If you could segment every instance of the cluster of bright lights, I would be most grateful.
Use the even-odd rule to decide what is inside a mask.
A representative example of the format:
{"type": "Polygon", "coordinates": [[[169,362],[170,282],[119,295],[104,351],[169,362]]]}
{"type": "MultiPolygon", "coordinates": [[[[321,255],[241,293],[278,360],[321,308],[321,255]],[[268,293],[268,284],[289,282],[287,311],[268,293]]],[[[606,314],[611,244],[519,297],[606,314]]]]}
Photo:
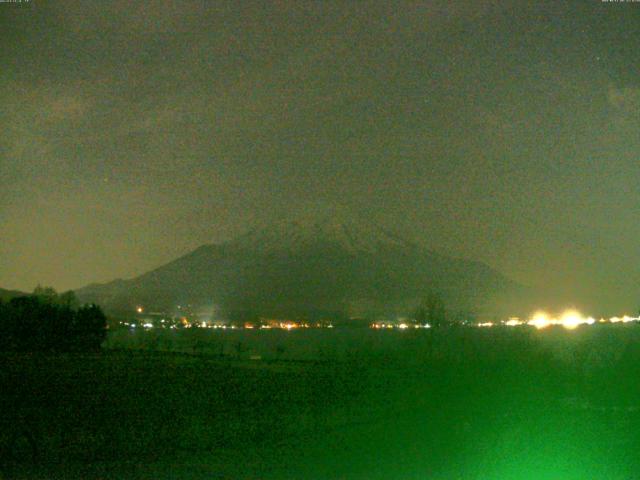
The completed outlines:
{"type": "Polygon", "coordinates": [[[544,312],[536,312],[533,317],[526,323],[540,329],[555,325],[560,325],[567,329],[571,330],[575,329],[581,325],[592,325],[596,323],[626,323],[639,321],[640,318],[626,315],[622,317],[613,317],[607,320],[602,318],[598,321],[592,317],[586,317],[575,310],[567,310],[559,317],[553,317],[544,312]]]}
{"type": "Polygon", "coordinates": [[[512,317],[507,321],[498,323],[488,322],[476,324],[479,327],[492,327],[496,325],[514,326],[525,325],[533,326],[537,329],[543,329],[552,326],[561,326],[569,330],[575,329],[582,325],[592,325],[596,323],[627,323],[640,321],[640,317],[631,317],[627,315],[620,317],[613,317],[607,320],[603,318],[598,321],[592,317],[586,317],[576,310],[571,309],[565,311],[559,316],[553,316],[543,311],[538,311],[532,315],[530,319],[526,321],[521,320],[516,317],[512,317]]]}
{"type": "MultiPolygon", "coordinates": [[[[476,327],[487,328],[497,326],[506,326],[510,327],[528,325],[540,330],[552,326],[561,326],[571,331],[582,325],[592,325],[596,323],[621,323],[640,322],[640,317],[633,317],[626,315],[619,317],[615,316],[608,319],[597,320],[592,317],[586,317],[575,309],[565,310],[560,316],[553,316],[543,311],[537,311],[527,320],[522,320],[517,317],[510,317],[507,321],[493,322],[489,321],[475,324],[476,327]]],[[[123,325],[132,328],[139,326],[148,330],[155,327],[176,329],[179,325],[185,328],[195,327],[211,329],[258,329],[262,330],[271,329],[280,329],[289,330],[304,328],[334,328],[331,323],[318,323],[312,324],[288,320],[271,320],[261,323],[248,322],[241,326],[223,324],[204,321],[192,322],[185,317],[180,317],[179,324],[165,325],[165,319],[161,320],[158,326],[148,320],[138,323],[119,322],[123,325]]],[[[424,324],[407,323],[399,319],[395,321],[371,323],[370,328],[381,330],[389,330],[428,329],[432,327],[428,323],[424,324]]],[[[144,312],[143,306],[138,306],[135,311],[140,314],[144,312]]]]}
{"type": "Polygon", "coordinates": [[[494,323],[492,322],[485,322],[481,323],[478,323],[477,326],[480,327],[484,328],[487,327],[493,327],[494,325],[494,323]]]}
{"type": "Polygon", "coordinates": [[[565,311],[559,318],[550,317],[546,312],[536,312],[533,316],[527,323],[532,326],[538,329],[542,329],[554,325],[560,325],[567,329],[571,330],[576,328],[582,324],[592,324],[596,322],[592,317],[585,318],[578,312],[574,310],[565,311]]]}
{"type": "MultiPolygon", "coordinates": [[[[201,322],[200,327],[200,328],[219,329],[234,329],[239,328],[235,325],[217,324],[212,324],[204,322],[201,322]]],[[[185,326],[186,328],[190,328],[186,325],[185,326]]]]}
{"type": "Polygon", "coordinates": [[[370,328],[383,330],[387,329],[388,330],[396,329],[403,330],[412,329],[431,328],[430,324],[412,324],[404,323],[382,322],[370,324],[370,328]]]}
{"type": "Polygon", "coordinates": [[[636,317],[631,317],[626,315],[622,317],[613,317],[609,319],[610,324],[611,323],[627,323],[636,321],[640,321],[640,318],[636,317]]]}
{"type": "MultiPolygon", "coordinates": [[[[296,329],[319,328],[333,328],[333,325],[330,323],[313,323],[290,321],[270,321],[269,323],[263,324],[255,328],[264,329],[279,329],[290,330],[296,329]]],[[[251,328],[249,324],[245,324],[245,328],[251,328]]]]}
{"type": "MultiPolygon", "coordinates": [[[[262,330],[279,329],[288,330],[314,328],[333,328],[333,324],[327,323],[318,323],[312,324],[292,321],[272,322],[268,324],[248,323],[241,325],[214,323],[204,321],[190,322],[184,316],[180,321],[180,328],[193,328],[231,330],[241,329],[252,330],[257,329],[262,330]]],[[[179,327],[175,325],[165,325],[165,321],[163,318],[158,325],[148,320],[141,322],[120,322],[121,325],[132,328],[141,327],[146,329],[161,328],[166,328],[175,329],[179,327]]]]}

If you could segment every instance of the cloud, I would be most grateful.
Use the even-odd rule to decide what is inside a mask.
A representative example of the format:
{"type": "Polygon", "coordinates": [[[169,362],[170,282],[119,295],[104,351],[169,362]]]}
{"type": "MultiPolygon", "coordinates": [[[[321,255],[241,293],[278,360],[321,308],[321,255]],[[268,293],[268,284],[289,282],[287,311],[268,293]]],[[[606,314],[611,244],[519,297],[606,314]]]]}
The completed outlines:
{"type": "Polygon", "coordinates": [[[640,87],[623,87],[619,88],[612,85],[609,85],[607,93],[607,98],[610,105],[619,111],[625,113],[636,113],[640,112],[640,87]]]}
{"type": "Polygon", "coordinates": [[[92,32],[99,31],[131,33],[135,32],[143,34],[154,33],[170,33],[190,31],[197,25],[202,22],[203,14],[210,9],[204,2],[186,2],[171,0],[147,0],[143,2],[133,2],[126,0],[116,0],[108,2],[90,2],[79,0],[69,0],[55,6],[54,11],[57,19],[62,22],[64,26],[76,32],[92,32]]]}
{"type": "Polygon", "coordinates": [[[53,99],[49,105],[51,120],[60,120],[73,119],[81,117],[86,113],[90,106],[90,102],[83,99],[76,95],[65,94],[61,96],[53,99]]]}

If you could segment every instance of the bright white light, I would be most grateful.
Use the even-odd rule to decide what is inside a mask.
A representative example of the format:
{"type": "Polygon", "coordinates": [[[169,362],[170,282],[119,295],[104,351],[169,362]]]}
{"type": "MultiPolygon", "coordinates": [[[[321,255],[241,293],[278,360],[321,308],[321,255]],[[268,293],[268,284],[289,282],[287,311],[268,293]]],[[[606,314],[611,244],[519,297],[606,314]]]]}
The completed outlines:
{"type": "Polygon", "coordinates": [[[143,311],[143,307],[139,306],[136,309],[137,313],[142,313],[143,311]]]}
{"type": "Polygon", "coordinates": [[[522,323],[519,318],[515,317],[511,317],[506,323],[505,321],[505,325],[510,326],[518,326],[522,324],[522,323]]]}
{"type": "Polygon", "coordinates": [[[580,313],[574,310],[565,311],[561,317],[560,322],[564,328],[571,330],[575,329],[581,324],[586,322],[580,313]]]}
{"type": "Polygon", "coordinates": [[[478,327],[492,327],[494,324],[491,322],[485,322],[484,323],[480,323],[479,322],[478,327]]]}
{"type": "MultiPolygon", "coordinates": [[[[579,311],[571,309],[563,312],[559,318],[550,316],[546,313],[542,311],[536,312],[527,324],[535,327],[538,329],[542,329],[552,325],[560,325],[569,330],[575,329],[579,326],[584,324],[588,325],[592,325],[598,322],[595,318],[583,316],[579,311]]],[[[614,316],[610,321],[613,323],[625,321],[614,316]]],[[[600,322],[604,322],[606,320],[601,319],[600,322]]]]}
{"type": "Polygon", "coordinates": [[[153,328],[153,324],[151,323],[146,323],[142,325],[144,326],[142,327],[149,328],[153,328]]]}
{"type": "Polygon", "coordinates": [[[532,319],[528,321],[528,324],[533,326],[538,329],[542,329],[548,327],[552,323],[548,315],[544,312],[540,311],[535,313],[532,318],[532,319]]]}
{"type": "Polygon", "coordinates": [[[404,329],[403,330],[408,328],[408,325],[404,323],[402,323],[398,325],[399,330],[400,329],[404,329]]]}

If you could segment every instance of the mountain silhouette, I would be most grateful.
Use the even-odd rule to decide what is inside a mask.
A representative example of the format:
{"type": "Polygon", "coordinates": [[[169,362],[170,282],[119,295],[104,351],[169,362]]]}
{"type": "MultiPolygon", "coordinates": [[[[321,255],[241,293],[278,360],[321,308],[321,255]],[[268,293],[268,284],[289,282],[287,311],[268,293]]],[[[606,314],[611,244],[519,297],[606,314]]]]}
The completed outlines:
{"type": "Polygon", "coordinates": [[[305,218],[276,222],[265,228],[256,229],[227,242],[202,246],[170,263],[132,279],[90,285],[76,291],[81,301],[98,303],[110,311],[133,310],[138,304],[157,311],[174,311],[177,305],[190,305],[196,308],[209,308],[221,317],[249,315],[288,317],[302,316],[311,317],[334,315],[345,317],[367,317],[410,314],[429,292],[436,292],[442,296],[450,312],[461,314],[471,312],[481,316],[506,314],[527,290],[481,262],[459,259],[439,254],[413,241],[408,240],[362,219],[331,215],[324,218],[305,218]]]}

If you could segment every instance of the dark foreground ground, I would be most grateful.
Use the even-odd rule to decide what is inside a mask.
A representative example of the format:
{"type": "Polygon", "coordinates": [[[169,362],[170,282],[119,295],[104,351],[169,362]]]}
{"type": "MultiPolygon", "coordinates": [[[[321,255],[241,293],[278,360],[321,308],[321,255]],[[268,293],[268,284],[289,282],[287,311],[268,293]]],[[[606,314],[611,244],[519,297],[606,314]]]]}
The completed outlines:
{"type": "MultiPolygon", "coordinates": [[[[137,350],[107,350],[97,355],[0,355],[0,478],[121,479],[501,479],[509,480],[640,479],[640,347],[638,326],[594,327],[590,330],[537,332],[530,329],[488,330],[469,329],[445,332],[404,332],[383,349],[370,342],[335,361],[232,358],[137,350]]],[[[381,335],[397,335],[393,332],[375,332],[381,335]]]]}

